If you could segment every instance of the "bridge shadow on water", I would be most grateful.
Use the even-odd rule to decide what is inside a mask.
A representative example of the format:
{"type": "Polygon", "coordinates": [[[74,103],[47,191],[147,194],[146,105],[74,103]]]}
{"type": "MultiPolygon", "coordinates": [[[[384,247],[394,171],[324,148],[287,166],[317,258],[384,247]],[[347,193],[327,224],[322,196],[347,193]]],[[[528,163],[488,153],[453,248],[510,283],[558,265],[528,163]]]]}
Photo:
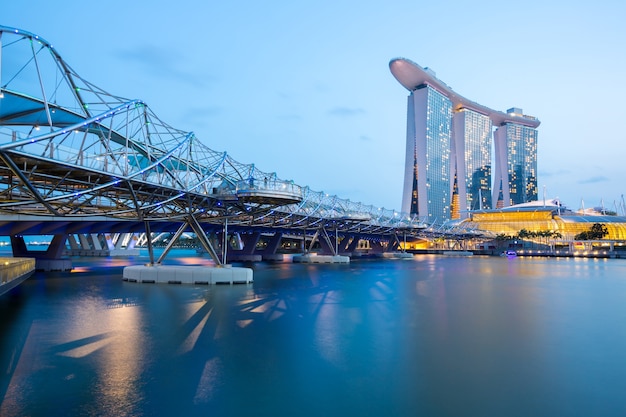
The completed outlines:
{"type": "MultiPolygon", "coordinates": [[[[38,273],[0,302],[3,312],[0,328],[6,336],[1,361],[3,368],[8,370],[0,395],[4,400],[0,409],[2,415],[43,415],[44,406],[72,414],[79,410],[98,415],[104,410],[111,415],[191,414],[210,409],[220,415],[239,415],[244,412],[291,413],[305,409],[322,413],[357,401],[345,401],[351,395],[345,371],[361,369],[355,378],[368,378],[370,364],[364,362],[373,352],[363,352],[364,357],[346,355],[347,351],[359,352],[358,343],[371,343],[369,331],[358,327],[373,320],[387,321],[393,318],[392,303],[396,298],[394,285],[385,274],[362,282],[363,267],[352,265],[324,265],[266,264],[246,265],[255,269],[255,282],[251,285],[192,286],[126,283],[121,280],[122,268],[141,259],[93,259],[75,260],[76,266],[74,273],[38,273]],[[372,301],[364,306],[357,300],[364,297],[372,301]],[[321,392],[330,397],[323,401],[315,396],[321,392]]],[[[178,259],[172,263],[204,262],[208,260],[178,259]]],[[[385,339],[380,339],[378,347],[368,347],[384,351],[385,339]]]]}

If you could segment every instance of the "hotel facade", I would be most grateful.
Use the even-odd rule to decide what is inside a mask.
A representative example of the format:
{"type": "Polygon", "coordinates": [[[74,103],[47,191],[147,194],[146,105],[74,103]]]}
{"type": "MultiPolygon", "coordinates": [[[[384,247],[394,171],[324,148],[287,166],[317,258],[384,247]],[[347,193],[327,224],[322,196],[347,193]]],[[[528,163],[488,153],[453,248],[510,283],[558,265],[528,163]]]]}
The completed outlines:
{"type": "Polygon", "coordinates": [[[434,72],[402,57],[390,61],[389,66],[394,77],[408,90],[406,152],[402,211],[417,216],[423,221],[430,223],[440,223],[452,219],[466,218],[469,211],[509,206],[537,200],[537,128],[540,123],[535,117],[524,115],[521,109],[512,108],[504,112],[496,111],[471,101],[461,96],[437,78],[434,72]]]}

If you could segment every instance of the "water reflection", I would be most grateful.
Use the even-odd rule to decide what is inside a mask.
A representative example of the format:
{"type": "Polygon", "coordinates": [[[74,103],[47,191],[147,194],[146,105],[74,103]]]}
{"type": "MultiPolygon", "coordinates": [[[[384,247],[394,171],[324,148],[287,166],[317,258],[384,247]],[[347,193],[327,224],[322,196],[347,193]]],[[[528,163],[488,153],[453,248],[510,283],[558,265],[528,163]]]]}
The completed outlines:
{"type": "Polygon", "coordinates": [[[193,399],[193,404],[205,404],[210,402],[213,398],[214,393],[218,387],[220,379],[220,375],[223,371],[221,362],[219,358],[210,358],[205,364],[201,375],[200,380],[193,399]]]}
{"type": "Polygon", "coordinates": [[[332,415],[622,415],[626,406],[620,399],[626,385],[626,281],[624,261],[526,258],[450,258],[426,256],[408,260],[362,261],[346,265],[255,264],[255,284],[235,286],[184,286],[128,283],[121,280],[121,262],[94,261],[76,274],[40,275],[28,281],[8,298],[0,298],[0,328],[4,337],[0,352],[0,367],[7,370],[0,411],[3,416],[63,414],[70,415],[332,415]]]}
{"type": "Polygon", "coordinates": [[[103,300],[90,296],[81,299],[74,299],[62,308],[58,315],[37,317],[30,323],[28,335],[21,350],[17,365],[12,373],[0,411],[2,415],[40,414],[29,410],[40,402],[52,405],[71,407],[79,405],[86,414],[98,414],[105,407],[116,415],[126,415],[125,408],[142,400],[140,391],[135,390],[141,374],[142,353],[140,323],[136,308],[124,308],[110,309],[102,308],[103,300]],[[41,379],[55,389],[33,386],[33,376],[35,382],[41,379]],[[90,397],[94,395],[93,401],[82,405],[80,398],[86,395],[90,397]],[[59,396],[59,388],[74,394],[69,398],[65,395],[59,396]]]}

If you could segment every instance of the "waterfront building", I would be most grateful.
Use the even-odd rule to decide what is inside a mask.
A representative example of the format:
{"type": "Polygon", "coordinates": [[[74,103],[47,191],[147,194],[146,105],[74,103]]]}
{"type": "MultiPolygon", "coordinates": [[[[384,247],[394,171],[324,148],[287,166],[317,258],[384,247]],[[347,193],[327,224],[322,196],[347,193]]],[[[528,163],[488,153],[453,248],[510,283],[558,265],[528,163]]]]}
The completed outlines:
{"type": "Polygon", "coordinates": [[[607,234],[602,240],[626,242],[626,216],[616,214],[612,215],[601,212],[575,212],[562,205],[558,199],[545,201],[538,201],[510,206],[501,209],[479,210],[471,212],[468,217],[459,223],[464,228],[484,232],[495,237],[499,235],[510,236],[516,236],[522,229],[531,232],[550,232],[558,236],[557,240],[566,241],[573,241],[580,233],[589,231],[595,223],[606,226],[607,234]]]}
{"type": "Polygon", "coordinates": [[[537,128],[540,123],[535,117],[524,115],[521,109],[513,108],[505,113],[496,111],[469,100],[455,92],[438,78],[432,70],[424,68],[404,58],[397,58],[390,61],[390,69],[395,78],[408,90],[406,152],[402,211],[410,213],[429,223],[441,223],[451,219],[466,218],[470,210],[488,209],[498,205],[504,207],[537,199],[537,128]],[[492,173],[493,160],[492,147],[495,151],[495,173],[492,173]]]}
{"type": "Polygon", "coordinates": [[[573,211],[565,206],[557,199],[548,200],[544,199],[502,208],[469,211],[467,218],[448,222],[447,228],[435,229],[430,237],[405,243],[402,247],[406,250],[455,249],[497,250],[508,247],[528,254],[528,248],[534,248],[538,252],[567,253],[576,255],[604,255],[617,250],[622,258],[626,258],[626,215],[622,210],[621,214],[600,207],[573,211]],[[607,232],[602,238],[582,238],[582,234],[591,232],[598,225],[607,232]]]}

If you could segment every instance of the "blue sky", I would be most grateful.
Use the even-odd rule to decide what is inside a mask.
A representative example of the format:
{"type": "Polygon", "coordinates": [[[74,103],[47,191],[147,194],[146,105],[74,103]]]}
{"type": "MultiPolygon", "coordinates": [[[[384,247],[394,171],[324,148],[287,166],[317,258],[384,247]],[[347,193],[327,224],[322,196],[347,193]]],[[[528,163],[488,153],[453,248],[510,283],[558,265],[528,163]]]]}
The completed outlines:
{"type": "Polygon", "coordinates": [[[233,158],[326,193],[391,209],[400,209],[404,160],[407,92],[392,76],[387,65],[392,58],[403,57],[436,71],[438,77],[466,98],[501,111],[515,106],[540,119],[538,179],[541,196],[558,197],[571,208],[599,206],[602,201],[610,209],[626,190],[626,133],[622,109],[626,88],[623,71],[626,66],[626,1],[614,0],[555,2],[529,0],[524,2],[482,1],[317,1],[229,2],[180,0],[162,5],[148,0],[93,2],[63,1],[6,2],[0,8],[0,24],[28,30],[51,42],[76,72],[111,93],[144,100],[167,124],[195,133],[206,144],[216,151],[227,151],[233,158]]]}

